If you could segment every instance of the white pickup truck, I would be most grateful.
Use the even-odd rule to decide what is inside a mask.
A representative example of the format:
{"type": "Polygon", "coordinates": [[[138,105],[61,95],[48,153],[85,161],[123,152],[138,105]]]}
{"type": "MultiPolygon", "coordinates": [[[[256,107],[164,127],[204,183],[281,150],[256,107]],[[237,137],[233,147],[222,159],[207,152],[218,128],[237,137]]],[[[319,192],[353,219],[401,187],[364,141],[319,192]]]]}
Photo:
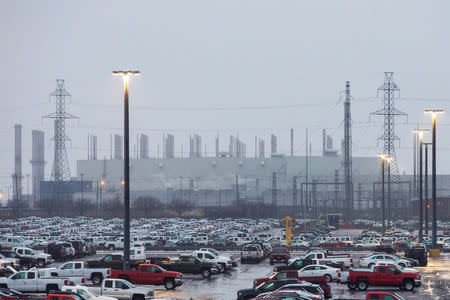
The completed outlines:
{"type": "Polygon", "coordinates": [[[60,290],[63,285],[67,285],[70,283],[68,279],[60,278],[41,278],[37,269],[31,270],[18,272],[7,277],[0,277],[0,287],[13,289],[22,292],[44,292],[48,293],[51,291],[55,291],[60,290]]]}
{"type": "Polygon", "coordinates": [[[90,290],[99,295],[108,296],[120,299],[129,300],[143,300],[154,299],[154,290],[150,288],[144,287],[137,287],[125,280],[121,279],[105,279],[102,283],[101,287],[91,287],[90,290]]]}
{"type": "Polygon", "coordinates": [[[217,256],[211,252],[207,251],[203,251],[199,250],[200,251],[194,251],[192,255],[204,261],[214,263],[217,265],[219,272],[224,272],[227,268],[231,269],[234,265],[232,260],[228,257],[224,256],[217,256]]]}
{"type": "Polygon", "coordinates": [[[81,261],[70,261],[59,266],[57,269],[60,276],[79,277],[83,277],[91,280],[94,285],[100,285],[103,279],[111,277],[111,269],[107,268],[86,268],[85,263],[81,261]]]}
{"type": "Polygon", "coordinates": [[[117,300],[117,298],[106,296],[98,295],[96,294],[87,287],[85,286],[75,285],[71,285],[69,286],[63,286],[61,290],[61,291],[70,292],[76,293],[82,296],[86,299],[91,300],[117,300]]]}
{"type": "Polygon", "coordinates": [[[14,247],[13,250],[16,253],[24,257],[35,259],[38,267],[42,267],[45,265],[50,264],[55,260],[53,260],[51,255],[46,253],[41,253],[29,248],[25,247],[14,247]]]}
{"type": "MultiPolygon", "coordinates": [[[[54,278],[65,279],[69,280],[70,284],[80,284],[85,285],[86,281],[85,277],[81,277],[62,275],[61,274],[57,268],[44,268],[42,269],[37,269],[40,278],[54,278]]],[[[33,269],[29,269],[32,270],[36,270],[34,267],[33,269]]]]}
{"type": "Polygon", "coordinates": [[[324,251],[318,251],[316,252],[311,252],[306,254],[303,258],[306,259],[310,259],[325,260],[337,263],[343,263],[345,267],[351,267],[353,264],[353,260],[350,254],[334,255],[330,256],[324,251]]]}

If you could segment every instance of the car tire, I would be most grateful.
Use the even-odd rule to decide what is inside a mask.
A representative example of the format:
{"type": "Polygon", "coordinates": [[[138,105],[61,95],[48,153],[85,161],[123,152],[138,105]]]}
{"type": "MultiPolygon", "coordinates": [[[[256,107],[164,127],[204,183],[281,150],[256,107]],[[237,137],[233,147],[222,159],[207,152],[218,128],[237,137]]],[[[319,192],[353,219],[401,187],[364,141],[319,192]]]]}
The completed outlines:
{"type": "Polygon", "coordinates": [[[100,285],[102,283],[103,277],[102,275],[98,274],[94,274],[91,276],[91,280],[94,285],[100,285]]]}
{"type": "Polygon", "coordinates": [[[37,266],[41,268],[45,265],[45,261],[42,259],[38,259],[37,262],[37,266]]]}
{"type": "Polygon", "coordinates": [[[404,290],[409,291],[413,291],[415,286],[415,284],[413,280],[409,279],[404,281],[403,286],[404,290]]]}
{"type": "Polygon", "coordinates": [[[327,274],[325,274],[324,277],[326,278],[327,282],[328,283],[332,281],[332,279],[331,275],[327,274]]]}
{"type": "Polygon", "coordinates": [[[107,248],[111,251],[115,250],[115,249],[114,245],[111,245],[107,248]]]}
{"type": "Polygon", "coordinates": [[[164,285],[166,289],[166,290],[170,290],[175,289],[175,281],[172,279],[167,279],[164,283],[164,285]]]}
{"type": "Polygon", "coordinates": [[[375,265],[373,263],[369,263],[368,266],[369,269],[373,269],[371,268],[375,265]]]}
{"type": "Polygon", "coordinates": [[[222,266],[223,270],[224,273],[227,269],[227,267],[225,263],[223,263],[219,264],[222,266]]]}
{"type": "Polygon", "coordinates": [[[31,268],[31,263],[27,262],[29,263],[23,263],[20,268],[22,269],[20,270],[27,270],[31,268]]]}
{"type": "Polygon", "coordinates": [[[202,276],[203,278],[207,278],[211,277],[211,270],[209,269],[206,269],[202,270],[202,276]]]}
{"type": "Polygon", "coordinates": [[[365,291],[368,287],[368,282],[364,280],[360,280],[358,281],[357,282],[357,286],[358,290],[363,291],[365,291]]]}
{"type": "Polygon", "coordinates": [[[403,268],[405,268],[406,267],[404,263],[399,263],[399,266],[403,268]]]}
{"type": "Polygon", "coordinates": [[[223,264],[217,264],[218,269],[219,273],[223,273],[225,270],[223,264]]]}

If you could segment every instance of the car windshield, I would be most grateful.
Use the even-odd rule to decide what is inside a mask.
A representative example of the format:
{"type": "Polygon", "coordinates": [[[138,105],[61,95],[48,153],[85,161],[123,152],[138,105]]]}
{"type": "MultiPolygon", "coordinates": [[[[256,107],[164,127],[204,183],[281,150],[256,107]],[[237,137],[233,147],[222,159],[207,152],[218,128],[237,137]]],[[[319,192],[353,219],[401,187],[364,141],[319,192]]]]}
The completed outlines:
{"type": "Polygon", "coordinates": [[[406,299],[396,293],[393,293],[393,294],[397,299],[401,300],[405,300],[406,299]]]}
{"type": "Polygon", "coordinates": [[[127,284],[130,288],[135,288],[135,286],[133,284],[126,280],[123,280],[123,282],[127,284]]]}
{"type": "Polygon", "coordinates": [[[286,253],[286,249],[281,248],[277,248],[273,250],[273,253],[286,253]]]}

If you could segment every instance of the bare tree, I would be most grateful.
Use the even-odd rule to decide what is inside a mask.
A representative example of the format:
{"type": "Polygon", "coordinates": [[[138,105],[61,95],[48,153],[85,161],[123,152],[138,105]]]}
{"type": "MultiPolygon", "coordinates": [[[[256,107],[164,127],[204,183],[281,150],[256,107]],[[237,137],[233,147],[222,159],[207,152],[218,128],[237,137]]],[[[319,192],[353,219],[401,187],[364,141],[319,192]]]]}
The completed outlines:
{"type": "Polygon", "coordinates": [[[142,196],[138,198],[137,198],[135,202],[135,207],[140,210],[144,211],[146,216],[147,216],[150,210],[160,209],[162,206],[160,200],[152,196],[142,196]]]}

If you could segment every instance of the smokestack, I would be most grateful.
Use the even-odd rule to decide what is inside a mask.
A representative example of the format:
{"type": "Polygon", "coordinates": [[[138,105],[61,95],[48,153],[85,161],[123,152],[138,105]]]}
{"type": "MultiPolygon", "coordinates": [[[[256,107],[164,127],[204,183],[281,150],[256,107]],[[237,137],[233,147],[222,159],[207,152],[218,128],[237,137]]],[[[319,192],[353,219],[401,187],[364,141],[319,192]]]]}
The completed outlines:
{"type": "Polygon", "coordinates": [[[218,157],[219,151],[219,135],[217,134],[215,147],[216,157],[218,157]]]}
{"type": "Polygon", "coordinates": [[[14,197],[12,198],[15,199],[20,200],[22,195],[22,125],[18,124],[17,124],[13,127],[15,127],[15,167],[13,181],[14,179],[13,193],[14,197]]]}
{"type": "Polygon", "coordinates": [[[91,135],[91,159],[93,160],[97,160],[97,136],[95,136],[91,135]]]}
{"type": "Polygon", "coordinates": [[[277,138],[273,133],[271,136],[271,151],[272,155],[273,153],[277,153],[277,138]]]}
{"type": "Polygon", "coordinates": [[[323,156],[327,155],[326,154],[326,149],[327,151],[326,144],[326,129],[323,129],[322,137],[323,139],[323,156]]]}

